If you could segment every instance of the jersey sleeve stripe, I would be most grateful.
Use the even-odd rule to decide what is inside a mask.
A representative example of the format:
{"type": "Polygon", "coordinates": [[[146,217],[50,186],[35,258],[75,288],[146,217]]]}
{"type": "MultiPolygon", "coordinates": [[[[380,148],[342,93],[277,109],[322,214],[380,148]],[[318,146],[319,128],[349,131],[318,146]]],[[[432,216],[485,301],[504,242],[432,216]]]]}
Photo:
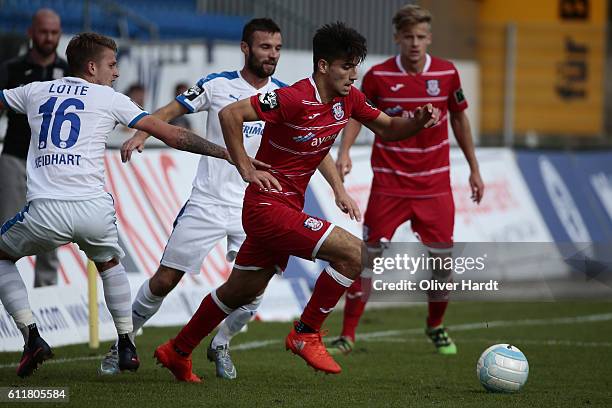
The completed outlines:
{"type": "Polygon", "coordinates": [[[0,101],[1,101],[5,108],[9,109],[13,110],[12,109],[5,96],[3,90],[0,90],[0,101]]]}
{"type": "Polygon", "coordinates": [[[182,95],[179,95],[174,99],[178,102],[183,106],[190,112],[188,113],[193,113],[196,111],[195,110],[187,101],[185,96],[181,94],[182,95]]]}
{"type": "Polygon", "coordinates": [[[132,119],[128,125],[128,127],[132,128],[139,120],[148,115],[150,114],[146,112],[142,112],[138,115],[133,119],[132,119]]]}
{"type": "Polygon", "coordinates": [[[198,81],[197,85],[200,86],[209,81],[216,78],[226,78],[230,80],[239,78],[238,73],[237,71],[223,71],[225,72],[216,73],[212,73],[198,81]]]}
{"type": "Polygon", "coordinates": [[[289,86],[289,85],[277,79],[272,77],[271,79],[273,83],[277,85],[280,88],[286,87],[289,86]]]}

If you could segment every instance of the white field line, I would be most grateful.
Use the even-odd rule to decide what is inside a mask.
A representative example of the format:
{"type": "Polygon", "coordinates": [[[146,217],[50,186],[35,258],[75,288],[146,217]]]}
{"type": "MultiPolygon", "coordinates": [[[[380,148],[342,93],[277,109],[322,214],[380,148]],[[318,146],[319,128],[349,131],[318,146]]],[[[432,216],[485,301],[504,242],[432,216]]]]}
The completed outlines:
{"type": "MultiPolygon", "coordinates": [[[[543,319],[505,320],[485,322],[470,323],[457,325],[452,325],[447,328],[453,331],[460,331],[484,329],[488,328],[499,327],[533,326],[540,325],[549,325],[570,324],[609,321],[612,320],[612,312],[605,314],[598,314],[570,317],[543,319]]],[[[420,334],[424,333],[424,328],[417,328],[402,330],[393,330],[364,333],[357,336],[358,340],[363,340],[411,334],[420,334]]],[[[232,347],[233,351],[242,350],[247,350],[260,348],[268,345],[280,343],[280,339],[275,340],[261,341],[243,343],[232,347]]]]}
{"type": "MultiPolygon", "coordinates": [[[[105,355],[96,355],[94,356],[87,356],[68,358],[52,359],[44,362],[43,365],[68,363],[82,361],[97,360],[101,360],[105,355]]],[[[19,366],[16,362],[15,364],[4,364],[0,365],[0,369],[7,368],[13,368],[19,366]]]]}
{"type": "MultiPolygon", "coordinates": [[[[608,321],[612,320],[612,313],[596,314],[570,317],[543,319],[505,320],[485,322],[479,322],[448,326],[449,330],[456,331],[476,330],[496,327],[506,327],[573,324],[608,321]]],[[[424,332],[423,327],[403,330],[394,330],[365,333],[357,336],[359,340],[366,340],[393,337],[409,334],[420,334],[424,332]]],[[[257,349],[266,347],[270,345],[281,343],[282,339],[271,339],[269,340],[257,341],[242,343],[232,347],[233,351],[257,349]]],[[[537,344],[565,345],[591,347],[596,347],[600,346],[607,347],[609,343],[599,342],[595,343],[591,342],[587,342],[558,340],[552,340],[553,344],[546,341],[537,342],[537,344]]],[[[46,362],[43,364],[60,364],[81,361],[98,360],[104,357],[102,354],[95,356],[88,356],[58,359],[54,359],[46,362]]],[[[0,369],[6,368],[17,367],[17,364],[1,364],[0,369]]],[[[534,340],[519,341],[522,344],[536,344],[534,340]]],[[[477,338],[468,341],[482,341],[477,338]]],[[[486,340],[493,342],[495,340],[486,340]]]]}
{"type": "MultiPolygon", "coordinates": [[[[513,339],[512,344],[520,345],[522,348],[522,345],[560,346],[577,347],[612,347],[612,342],[589,342],[569,340],[558,340],[554,339],[540,340],[513,339]]],[[[394,343],[430,343],[424,336],[421,338],[405,338],[393,337],[377,338],[361,339],[367,342],[394,343]]],[[[459,343],[484,343],[493,344],[508,343],[508,339],[475,338],[461,338],[456,341],[459,343]]]]}

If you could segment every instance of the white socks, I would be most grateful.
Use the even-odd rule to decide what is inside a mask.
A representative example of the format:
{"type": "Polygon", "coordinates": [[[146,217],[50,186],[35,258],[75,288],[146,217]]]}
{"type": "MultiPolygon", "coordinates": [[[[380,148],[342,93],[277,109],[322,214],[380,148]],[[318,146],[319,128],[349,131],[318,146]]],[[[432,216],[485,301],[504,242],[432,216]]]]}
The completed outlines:
{"type": "Polygon", "coordinates": [[[136,332],[143,327],[143,326],[160,308],[165,297],[155,295],[151,292],[148,279],[141,286],[137,294],[131,307],[131,311],[133,323],[133,331],[130,336],[133,342],[136,332]]]}
{"type": "Polygon", "coordinates": [[[114,323],[117,330],[118,334],[127,334],[132,332],[131,297],[131,293],[128,278],[122,263],[115,266],[100,273],[103,284],[104,295],[107,307],[113,318],[114,323]]]}
{"type": "Polygon", "coordinates": [[[228,345],[232,338],[252,319],[260,305],[264,295],[260,295],[251,303],[240,307],[229,314],[229,316],[220,324],[219,329],[216,335],[213,339],[211,345],[213,349],[219,346],[228,345]]]}
{"type": "Polygon", "coordinates": [[[0,260],[0,301],[11,316],[22,333],[26,345],[28,341],[28,325],[34,323],[32,312],[29,303],[27,290],[23,281],[14,262],[6,260],[0,260]]]}

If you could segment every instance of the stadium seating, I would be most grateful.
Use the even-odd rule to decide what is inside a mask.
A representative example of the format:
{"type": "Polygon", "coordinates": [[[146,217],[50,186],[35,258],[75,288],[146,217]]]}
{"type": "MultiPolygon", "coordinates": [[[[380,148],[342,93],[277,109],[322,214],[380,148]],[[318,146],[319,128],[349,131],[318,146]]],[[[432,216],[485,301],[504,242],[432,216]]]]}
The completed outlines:
{"type": "Polygon", "coordinates": [[[85,16],[89,16],[91,29],[100,33],[116,37],[127,36],[132,39],[154,39],[156,31],[160,39],[185,39],[204,38],[208,40],[239,40],[244,23],[248,20],[249,16],[240,17],[197,13],[196,0],[177,0],[170,2],[158,0],[132,0],[127,7],[114,2],[91,1],[87,3],[81,0],[31,0],[27,2],[16,0],[2,0],[0,10],[0,31],[24,33],[30,25],[31,17],[38,8],[47,7],[56,11],[61,16],[64,33],[75,33],[83,31],[85,16]]]}

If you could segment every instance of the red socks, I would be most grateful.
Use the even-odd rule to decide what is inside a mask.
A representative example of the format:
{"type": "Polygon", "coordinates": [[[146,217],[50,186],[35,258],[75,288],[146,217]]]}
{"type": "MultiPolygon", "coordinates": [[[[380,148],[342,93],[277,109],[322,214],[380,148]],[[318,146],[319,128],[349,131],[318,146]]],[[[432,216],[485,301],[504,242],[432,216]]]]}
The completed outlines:
{"type": "Polygon", "coordinates": [[[427,327],[436,327],[442,324],[443,319],[445,311],[448,305],[448,301],[440,300],[434,300],[430,298],[428,301],[428,308],[427,327]]]}
{"type": "Polygon", "coordinates": [[[356,279],[346,293],[346,299],[344,311],[343,327],[341,336],[350,338],[353,342],[355,339],[355,333],[361,317],[363,313],[370,294],[372,278],[365,278],[361,277],[356,279]]]}
{"type": "Polygon", "coordinates": [[[181,351],[190,354],[209,333],[215,328],[227,317],[228,313],[219,306],[212,297],[214,292],[205,297],[198,309],[187,324],[183,327],[174,340],[175,346],[181,351]]]}
{"type": "Polygon", "coordinates": [[[319,331],[324,321],[337,304],[339,300],[353,281],[328,266],[320,275],[316,282],[311,298],[306,306],[300,319],[302,322],[315,331],[319,331]]]}

